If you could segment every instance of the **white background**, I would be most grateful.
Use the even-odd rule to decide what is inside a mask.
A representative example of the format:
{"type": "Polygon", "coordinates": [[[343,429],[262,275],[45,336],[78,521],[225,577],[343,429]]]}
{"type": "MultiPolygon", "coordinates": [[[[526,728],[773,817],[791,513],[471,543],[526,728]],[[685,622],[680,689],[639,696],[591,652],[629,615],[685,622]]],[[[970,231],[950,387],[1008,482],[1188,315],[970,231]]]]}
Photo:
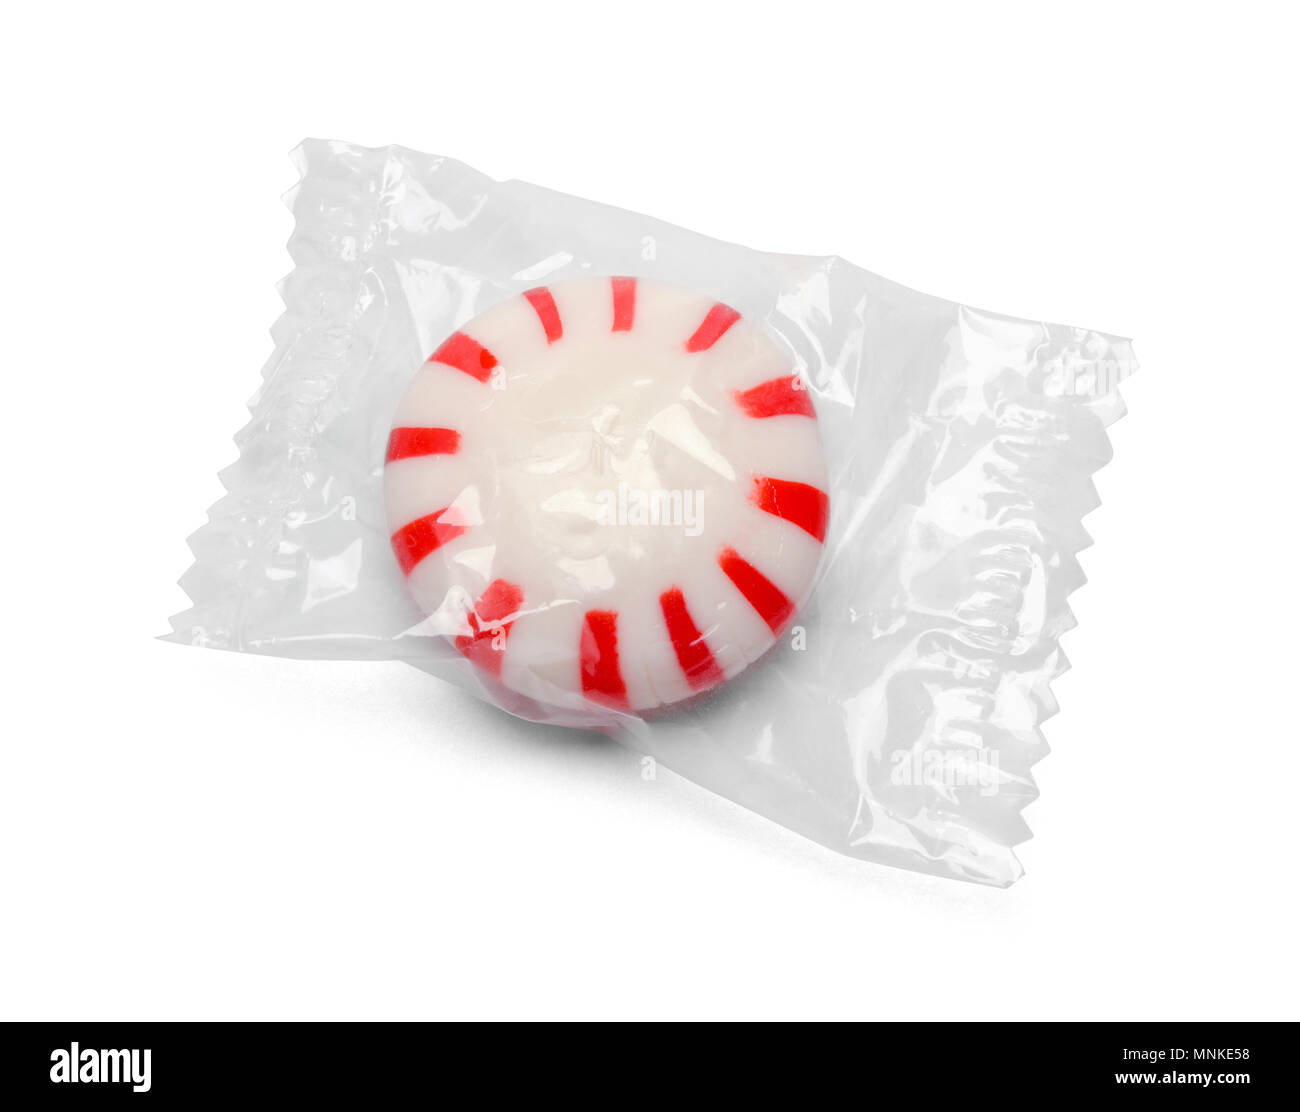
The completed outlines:
{"type": "Polygon", "coordinates": [[[1300,326],[1295,23],[1285,6],[914,4],[411,4],[29,4],[8,13],[2,49],[4,374],[0,749],[0,1014],[7,1018],[503,1017],[1296,1018],[1297,337],[1300,326]],[[673,777],[644,783],[635,757],[608,744],[518,723],[403,666],[294,662],[193,650],[152,640],[187,602],[174,582],[190,561],[183,539],[202,522],[269,347],[291,218],[277,199],[295,180],[285,153],[306,135],[445,152],[485,171],[603,200],[763,249],[839,255],[903,283],[984,308],[1134,336],[1143,371],[1124,386],[1131,413],[1112,430],[1116,459],[1103,473],[1064,679],[1019,884],[1003,892],[847,861],[673,777]]]}

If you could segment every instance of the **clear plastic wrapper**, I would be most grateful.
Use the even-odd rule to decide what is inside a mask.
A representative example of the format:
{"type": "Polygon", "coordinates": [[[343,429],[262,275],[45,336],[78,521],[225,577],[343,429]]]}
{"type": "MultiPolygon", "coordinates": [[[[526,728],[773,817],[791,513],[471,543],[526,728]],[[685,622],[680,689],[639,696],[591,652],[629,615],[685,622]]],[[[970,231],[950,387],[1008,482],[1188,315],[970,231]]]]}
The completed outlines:
{"type": "Polygon", "coordinates": [[[292,657],[402,660],[529,720],[602,731],[705,787],[847,855],[1002,886],[1021,875],[1013,847],[1030,835],[1021,811],[1037,795],[1030,769],[1047,750],[1039,727],[1055,708],[1049,684],[1065,667],[1058,640],[1073,622],[1066,598],[1083,580],[1076,555],[1089,542],[1080,520],[1098,504],[1091,475],[1110,458],[1106,426],[1124,412],[1116,386],[1134,366],[1128,341],[1082,329],[998,316],[912,291],[836,258],[768,254],[710,239],[652,219],[518,182],[497,182],[449,158],[310,140],[295,152],[302,178],[288,199],[297,219],[273,353],[210,519],[191,539],[196,563],[181,580],[193,606],[172,620],[174,641],[292,657]]]}

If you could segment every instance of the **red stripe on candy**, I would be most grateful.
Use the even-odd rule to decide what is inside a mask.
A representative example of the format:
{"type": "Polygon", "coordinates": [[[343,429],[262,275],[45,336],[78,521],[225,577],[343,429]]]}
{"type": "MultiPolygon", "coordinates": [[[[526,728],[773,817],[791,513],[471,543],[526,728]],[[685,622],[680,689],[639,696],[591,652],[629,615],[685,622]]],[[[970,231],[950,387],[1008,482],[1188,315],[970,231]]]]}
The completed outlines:
{"type": "Polygon", "coordinates": [[[553,343],[562,337],[563,332],[561,320],[553,296],[547,287],[538,287],[523,293],[537,314],[544,328],[548,344],[553,343]]]}
{"type": "Polygon", "coordinates": [[[636,290],[636,279],[627,277],[615,277],[611,279],[613,299],[613,332],[626,332],[632,330],[635,314],[636,290]]]}
{"type": "Polygon", "coordinates": [[[585,616],[580,643],[580,661],[582,688],[585,695],[594,701],[621,708],[627,707],[626,688],[620,672],[617,642],[617,611],[588,611],[585,616]]]}
{"type": "Polygon", "coordinates": [[[439,428],[398,427],[391,431],[387,449],[386,463],[413,457],[456,453],[460,445],[460,434],[455,430],[439,428]]]}
{"type": "Polygon", "coordinates": [[[433,354],[428,361],[446,364],[467,373],[481,382],[487,382],[498,362],[494,355],[472,338],[460,332],[454,332],[433,354]]]}
{"type": "Polygon", "coordinates": [[[469,526],[460,519],[460,512],[449,507],[410,522],[392,535],[391,541],[395,554],[404,573],[409,575],[416,565],[433,551],[466,532],[469,526]]]}
{"type": "Polygon", "coordinates": [[[686,343],[686,350],[692,353],[710,349],[718,340],[741,316],[738,312],[725,304],[717,303],[710,310],[696,331],[686,343]]]}
{"type": "Polygon", "coordinates": [[[794,605],[777,587],[733,550],[729,548],[723,550],[719,557],[719,566],[750,604],[769,626],[774,634],[779,634],[793,614],[794,605]]]}
{"type": "Polygon", "coordinates": [[[782,415],[800,415],[815,418],[815,412],[808,392],[796,376],[785,376],[765,382],[745,391],[736,391],[733,395],[741,409],[749,416],[755,418],[764,418],[782,415]]]}
{"type": "Polygon", "coordinates": [[[473,634],[455,638],[456,648],[470,661],[496,677],[500,676],[505,646],[512,625],[523,603],[523,591],[519,586],[498,578],[488,586],[468,617],[473,634]]]}
{"type": "Polygon", "coordinates": [[[682,591],[675,587],[660,595],[660,604],[678,661],[690,687],[697,691],[721,683],[724,677],[703,637],[687,609],[682,591]]]}
{"type": "Polygon", "coordinates": [[[788,521],[803,529],[820,542],[824,542],[829,510],[829,500],[826,493],[815,487],[802,483],[765,477],[755,477],[750,500],[762,510],[788,521]]]}

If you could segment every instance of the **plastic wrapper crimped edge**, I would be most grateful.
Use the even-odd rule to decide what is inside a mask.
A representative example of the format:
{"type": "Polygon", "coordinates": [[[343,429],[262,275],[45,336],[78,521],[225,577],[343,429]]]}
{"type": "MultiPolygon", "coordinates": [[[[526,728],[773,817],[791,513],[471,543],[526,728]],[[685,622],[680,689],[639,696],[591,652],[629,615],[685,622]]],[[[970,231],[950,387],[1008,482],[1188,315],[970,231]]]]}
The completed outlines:
{"type": "Polygon", "coordinates": [[[227,491],[189,542],[196,561],[180,581],[193,605],[172,620],[172,641],[288,657],[404,661],[528,720],[600,731],[712,791],[848,856],[975,882],[1007,886],[1023,873],[1013,848],[1031,835],[1021,812],[1037,795],[1031,768],[1048,750],[1040,727],[1057,708],[1049,686],[1066,666],[1059,639],[1074,623],[1067,598],[1084,580],[1077,555],[1090,541],[1080,521],[1099,504],[1091,477],[1111,456],[1106,427],[1124,413],[1117,384],[1136,367],[1128,341],[1081,328],[1014,319],[920,294],[836,258],[769,254],[708,238],[650,218],[516,181],[498,182],[456,161],[409,150],[307,140],[293,154],[302,178],[287,198],[296,220],[289,248],[295,267],[280,287],[287,310],[271,330],[275,346],[223,482],[227,491]],[[420,619],[394,559],[384,507],[384,459],[393,413],[417,370],[444,338],[482,311],[537,286],[597,275],[629,275],[699,291],[734,308],[785,355],[814,397],[829,474],[830,517],[810,599],[767,655],[711,692],[654,713],[548,705],[497,682],[420,619]]]}

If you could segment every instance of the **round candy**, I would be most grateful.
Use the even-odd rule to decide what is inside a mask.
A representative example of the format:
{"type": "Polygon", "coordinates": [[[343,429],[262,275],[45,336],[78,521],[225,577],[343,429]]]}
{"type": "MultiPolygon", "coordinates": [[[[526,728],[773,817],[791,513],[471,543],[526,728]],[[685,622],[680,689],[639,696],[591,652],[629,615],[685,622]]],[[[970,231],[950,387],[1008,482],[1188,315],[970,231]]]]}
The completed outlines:
{"type": "Polygon", "coordinates": [[[827,471],[812,399],[786,357],[736,311],[703,295],[643,278],[573,279],[512,297],[475,318],[445,340],[418,372],[397,412],[386,453],[386,501],[394,553],[431,632],[447,635],[468,659],[506,686],[545,703],[571,708],[593,703],[637,712],[689,698],[737,675],[772,646],[810,592],[828,525],[827,471]]]}

